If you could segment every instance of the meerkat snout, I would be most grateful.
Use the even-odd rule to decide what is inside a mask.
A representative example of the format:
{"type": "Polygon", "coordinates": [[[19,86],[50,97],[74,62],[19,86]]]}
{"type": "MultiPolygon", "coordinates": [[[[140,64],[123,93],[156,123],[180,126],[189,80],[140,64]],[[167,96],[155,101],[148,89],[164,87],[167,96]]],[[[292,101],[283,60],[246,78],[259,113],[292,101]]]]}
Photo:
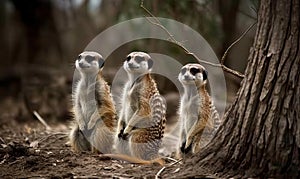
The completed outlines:
{"type": "Polygon", "coordinates": [[[91,52],[88,51],[81,53],[76,60],[75,65],[77,70],[78,70],[83,73],[93,72],[97,72],[103,68],[104,64],[104,60],[102,56],[99,53],[95,52],[91,52]]]}

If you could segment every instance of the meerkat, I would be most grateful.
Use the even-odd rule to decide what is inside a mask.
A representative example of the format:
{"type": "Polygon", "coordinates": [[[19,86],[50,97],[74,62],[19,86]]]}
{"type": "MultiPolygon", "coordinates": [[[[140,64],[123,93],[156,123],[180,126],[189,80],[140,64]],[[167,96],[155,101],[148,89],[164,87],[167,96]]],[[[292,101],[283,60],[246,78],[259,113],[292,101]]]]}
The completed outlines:
{"type": "Polygon", "coordinates": [[[199,64],[190,63],[182,67],[178,77],[180,81],[184,88],[184,93],[181,97],[180,105],[179,109],[180,131],[180,137],[177,155],[179,158],[184,154],[194,154],[200,151],[200,148],[204,146],[208,143],[211,138],[209,135],[218,127],[220,122],[218,113],[215,107],[211,98],[206,89],[207,77],[207,72],[204,67],[199,64]]]}
{"type": "Polygon", "coordinates": [[[153,65],[153,61],[147,53],[141,52],[132,52],[127,57],[123,65],[123,67],[127,73],[129,78],[128,82],[125,84],[122,99],[121,109],[118,122],[117,134],[115,140],[115,148],[117,153],[127,155],[141,160],[142,161],[146,160],[147,161],[153,160],[159,157],[158,153],[164,133],[166,118],[165,119],[166,111],[166,102],[159,92],[156,83],[150,74],[153,65]]]}
{"type": "Polygon", "coordinates": [[[73,112],[75,121],[72,127],[69,137],[72,149],[77,152],[86,151],[105,153],[111,153],[115,134],[116,133],[117,121],[116,112],[110,91],[110,88],[102,75],[102,69],[104,64],[104,60],[101,55],[96,52],[86,51],[79,55],[75,63],[76,68],[80,74],[80,79],[77,84],[75,91],[73,94],[73,112]]]}

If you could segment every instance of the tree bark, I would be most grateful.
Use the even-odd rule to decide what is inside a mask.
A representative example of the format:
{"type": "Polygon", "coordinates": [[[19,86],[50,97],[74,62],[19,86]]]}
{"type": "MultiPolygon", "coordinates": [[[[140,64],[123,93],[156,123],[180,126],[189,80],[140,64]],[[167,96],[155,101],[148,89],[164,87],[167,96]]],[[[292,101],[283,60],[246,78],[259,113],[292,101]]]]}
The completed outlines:
{"type": "Polygon", "coordinates": [[[259,8],[257,30],[255,40],[248,59],[248,65],[246,69],[245,75],[235,101],[225,114],[223,123],[217,133],[212,142],[199,153],[186,162],[185,171],[195,170],[200,167],[204,167],[210,169],[212,173],[217,173],[223,177],[234,176],[255,177],[259,176],[270,177],[299,177],[300,173],[300,64],[300,55],[299,51],[300,37],[299,33],[300,25],[300,9],[299,0],[262,0],[259,8]]]}

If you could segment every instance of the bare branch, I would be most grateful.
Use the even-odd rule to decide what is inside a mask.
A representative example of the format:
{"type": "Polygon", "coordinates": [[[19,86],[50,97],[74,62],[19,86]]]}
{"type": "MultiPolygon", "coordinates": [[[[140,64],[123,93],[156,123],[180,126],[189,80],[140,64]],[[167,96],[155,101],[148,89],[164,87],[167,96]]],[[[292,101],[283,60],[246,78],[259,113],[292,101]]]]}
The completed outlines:
{"type": "Polygon", "coordinates": [[[176,44],[182,49],[184,50],[187,55],[190,55],[194,57],[199,63],[203,63],[216,67],[222,67],[221,64],[217,64],[213,63],[203,60],[199,59],[195,54],[191,52],[179,42],[175,39],[173,35],[163,26],[160,22],[158,23],[151,21],[149,17],[146,17],[146,21],[147,19],[150,23],[159,27],[167,33],[170,39],[170,41],[176,44]]]}
{"type": "Polygon", "coordinates": [[[176,44],[182,49],[184,50],[186,54],[190,55],[194,58],[200,63],[203,63],[214,67],[218,67],[223,69],[224,71],[232,74],[240,78],[244,78],[244,75],[241,73],[235,70],[229,68],[224,65],[224,62],[227,55],[230,49],[243,38],[256,23],[257,22],[254,23],[250,26],[247,29],[240,37],[229,46],[222,57],[221,62],[220,64],[212,63],[205,60],[199,58],[193,53],[188,50],[183,44],[176,40],[174,36],[162,25],[158,18],[153,15],[144,5],[144,0],[141,0],[141,2],[140,7],[151,17],[156,21],[154,22],[148,17],[145,18],[150,22],[148,23],[150,23],[157,26],[167,33],[167,34],[169,37],[170,41],[176,44]]]}
{"type": "Polygon", "coordinates": [[[233,70],[229,68],[222,64],[220,64],[222,69],[227,72],[232,74],[240,78],[244,78],[245,76],[245,75],[235,70],[233,70]]]}
{"type": "Polygon", "coordinates": [[[160,177],[161,173],[165,170],[166,167],[165,166],[163,167],[159,170],[155,176],[155,179],[161,178],[160,177]]]}
{"type": "Polygon", "coordinates": [[[182,159],[181,159],[179,160],[178,160],[172,163],[167,166],[162,167],[157,173],[155,176],[155,179],[161,178],[160,177],[161,173],[168,167],[170,167],[182,161],[182,159]]]}
{"type": "Polygon", "coordinates": [[[250,31],[254,25],[256,25],[257,22],[255,22],[249,26],[238,39],[235,40],[226,50],[223,55],[221,60],[221,64],[224,64],[225,59],[230,49],[236,44],[250,31]]]}
{"type": "Polygon", "coordinates": [[[40,122],[45,126],[46,130],[51,130],[51,128],[46,122],[38,113],[39,112],[33,111],[33,113],[40,122]]]}

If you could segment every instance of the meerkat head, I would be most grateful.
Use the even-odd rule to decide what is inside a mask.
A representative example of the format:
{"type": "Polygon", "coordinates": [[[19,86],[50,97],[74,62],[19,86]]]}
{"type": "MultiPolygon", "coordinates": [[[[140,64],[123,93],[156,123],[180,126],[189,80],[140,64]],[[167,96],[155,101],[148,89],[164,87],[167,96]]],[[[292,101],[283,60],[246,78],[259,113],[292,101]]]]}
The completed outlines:
{"type": "Polygon", "coordinates": [[[80,54],[76,60],[75,65],[77,70],[81,71],[80,72],[85,74],[90,73],[97,73],[103,68],[104,64],[104,60],[102,56],[99,53],[90,51],[85,51],[80,54]]]}
{"type": "Polygon", "coordinates": [[[150,56],[146,53],[142,52],[132,52],[127,56],[125,61],[123,65],[124,68],[127,73],[131,73],[140,74],[147,73],[151,71],[153,65],[153,61],[150,56]]]}
{"type": "Polygon", "coordinates": [[[207,81],[207,72],[204,67],[199,64],[193,63],[189,63],[182,67],[178,77],[179,81],[184,85],[191,85],[197,83],[195,84],[205,85],[207,81]]]}

